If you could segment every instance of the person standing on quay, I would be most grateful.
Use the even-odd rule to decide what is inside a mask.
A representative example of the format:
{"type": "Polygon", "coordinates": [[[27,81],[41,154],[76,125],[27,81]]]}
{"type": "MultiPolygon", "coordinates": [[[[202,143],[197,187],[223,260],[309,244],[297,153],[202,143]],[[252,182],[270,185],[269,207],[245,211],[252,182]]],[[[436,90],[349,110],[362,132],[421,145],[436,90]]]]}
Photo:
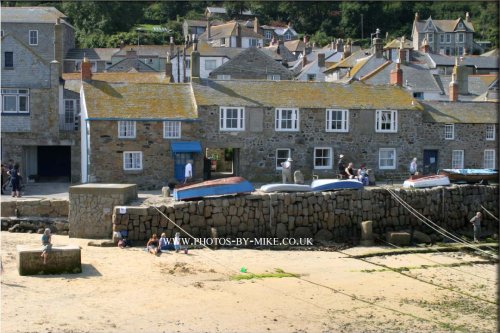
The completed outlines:
{"type": "Polygon", "coordinates": [[[184,181],[185,185],[188,181],[191,181],[192,177],[192,160],[188,160],[186,165],[185,166],[185,177],[184,181]]]}
{"type": "Polygon", "coordinates": [[[417,159],[418,158],[414,157],[410,164],[410,169],[409,167],[410,173],[411,176],[415,175],[415,174],[417,171],[417,159]]]}
{"type": "Polygon", "coordinates": [[[475,216],[470,220],[470,223],[473,224],[474,236],[474,242],[479,242],[479,240],[481,232],[481,228],[482,214],[481,212],[477,212],[475,216]]]}
{"type": "Polygon", "coordinates": [[[283,184],[285,184],[289,182],[291,183],[292,181],[292,174],[291,169],[292,167],[291,162],[293,161],[292,158],[289,157],[286,161],[281,163],[282,169],[282,180],[283,184]]]}

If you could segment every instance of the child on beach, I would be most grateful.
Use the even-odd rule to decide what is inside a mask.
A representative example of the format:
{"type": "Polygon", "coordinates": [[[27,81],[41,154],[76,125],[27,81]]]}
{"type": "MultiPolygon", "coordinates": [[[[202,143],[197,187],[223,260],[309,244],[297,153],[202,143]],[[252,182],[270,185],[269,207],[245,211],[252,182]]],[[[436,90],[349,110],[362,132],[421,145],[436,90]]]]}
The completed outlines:
{"type": "Polygon", "coordinates": [[[41,238],[43,247],[43,250],[41,256],[43,258],[43,262],[45,265],[47,260],[48,254],[48,252],[50,252],[52,246],[51,241],[51,232],[49,228],[46,228],[41,238]]]}
{"type": "Polygon", "coordinates": [[[159,246],[160,252],[165,252],[173,248],[170,244],[167,238],[165,233],[162,233],[159,242],[159,246]]]}
{"type": "Polygon", "coordinates": [[[180,233],[178,232],[175,233],[174,243],[174,247],[176,252],[178,253],[180,249],[180,233]]]}

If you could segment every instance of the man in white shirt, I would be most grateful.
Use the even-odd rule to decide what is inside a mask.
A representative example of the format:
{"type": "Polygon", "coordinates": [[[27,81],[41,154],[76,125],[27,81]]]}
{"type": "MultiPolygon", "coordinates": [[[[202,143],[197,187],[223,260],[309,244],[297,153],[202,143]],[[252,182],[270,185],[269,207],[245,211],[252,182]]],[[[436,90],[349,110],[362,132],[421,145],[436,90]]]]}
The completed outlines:
{"type": "Polygon", "coordinates": [[[192,160],[188,160],[186,165],[185,168],[185,176],[184,183],[186,183],[192,179],[192,160]]]}
{"type": "Polygon", "coordinates": [[[290,183],[292,182],[291,175],[292,175],[291,170],[291,162],[293,161],[292,158],[289,157],[286,161],[281,163],[282,169],[282,180],[284,184],[288,183],[289,181],[290,183]]]}

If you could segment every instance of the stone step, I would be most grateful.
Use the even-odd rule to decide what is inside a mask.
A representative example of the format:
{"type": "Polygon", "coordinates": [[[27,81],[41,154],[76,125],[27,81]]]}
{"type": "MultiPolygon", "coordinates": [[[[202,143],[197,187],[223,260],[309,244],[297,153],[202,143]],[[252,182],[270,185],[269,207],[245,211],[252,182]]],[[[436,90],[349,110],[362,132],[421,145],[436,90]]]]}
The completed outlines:
{"type": "Polygon", "coordinates": [[[17,266],[20,275],[34,275],[57,274],[76,274],[82,272],[81,263],[81,248],[76,245],[52,246],[52,248],[48,255],[46,264],[43,263],[43,259],[41,256],[43,247],[38,245],[38,247],[23,245],[17,245],[17,266]]]}

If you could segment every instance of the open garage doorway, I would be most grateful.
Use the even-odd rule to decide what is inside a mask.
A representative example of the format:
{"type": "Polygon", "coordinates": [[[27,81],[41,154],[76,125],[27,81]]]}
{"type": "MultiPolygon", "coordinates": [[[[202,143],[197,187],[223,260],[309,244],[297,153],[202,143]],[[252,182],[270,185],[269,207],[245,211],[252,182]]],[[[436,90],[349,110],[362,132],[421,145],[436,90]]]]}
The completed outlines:
{"type": "Polygon", "coordinates": [[[38,182],[70,182],[71,178],[71,146],[37,146],[37,173],[36,177],[38,182]]]}
{"type": "Polygon", "coordinates": [[[217,178],[221,178],[239,175],[239,160],[240,148],[207,148],[205,152],[205,156],[208,160],[205,167],[206,168],[210,167],[210,178],[214,179],[217,178]]]}

